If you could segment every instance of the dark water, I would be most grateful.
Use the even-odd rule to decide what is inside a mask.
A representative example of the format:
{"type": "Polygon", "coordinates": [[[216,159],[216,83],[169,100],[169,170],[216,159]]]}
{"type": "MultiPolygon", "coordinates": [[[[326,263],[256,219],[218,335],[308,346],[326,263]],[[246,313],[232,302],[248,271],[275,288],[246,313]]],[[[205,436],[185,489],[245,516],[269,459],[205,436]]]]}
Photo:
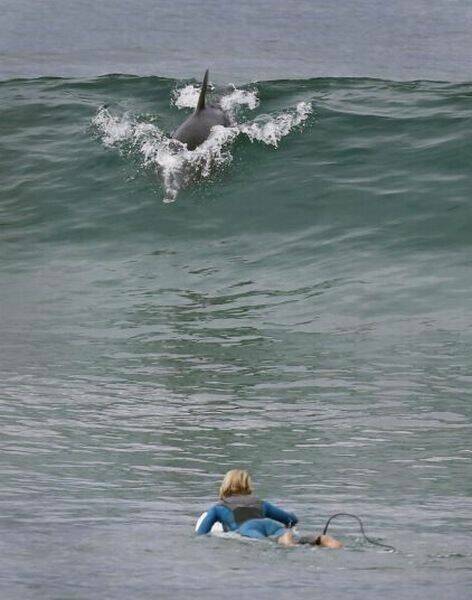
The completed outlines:
{"type": "Polygon", "coordinates": [[[184,82],[157,78],[107,77],[85,80],[12,80],[1,83],[1,330],[1,582],[6,598],[73,598],[216,597],[254,594],[261,598],[311,597],[320,584],[331,597],[374,598],[392,593],[418,598],[467,597],[471,576],[471,312],[470,160],[471,84],[399,83],[361,79],[323,79],[263,82],[239,90],[260,101],[256,108],[238,104],[238,120],[281,132],[281,118],[301,103],[313,109],[300,126],[294,125],[275,147],[242,134],[218,148],[224,160],[205,177],[180,191],[174,203],[164,204],[164,187],[135,144],[133,123],[168,132],[183,116],[168,99],[184,97],[184,82]],[[214,499],[220,475],[233,466],[247,466],[254,473],[260,494],[298,512],[304,531],[318,529],[332,512],[343,510],[363,515],[370,534],[401,549],[393,555],[362,543],[354,523],[338,523],[335,529],[348,545],[339,553],[304,550],[284,551],[267,544],[193,538],[193,519],[214,499]],[[96,124],[106,101],[111,120],[96,124]]]}
{"type": "Polygon", "coordinates": [[[275,598],[377,598],[467,599],[472,585],[472,451],[471,164],[470,8],[467,2],[371,3],[260,3],[256,24],[253,4],[202,4],[146,3],[2,3],[0,110],[0,597],[8,599],[275,598]],[[355,523],[340,520],[332,528],[347,545],[341,552],[278,548],[272,544],[193,536],[194,520],[214,499],[223,472],[235,466],[251,469],[260,495],[298,513],[301,531],[319,530],[332,512],[345,511],[362,515],[369,535],[399,548],[393,555],[362,541],[355,523]],[[234,117],[234,126],[218,132],[196,154],[172,149],[165,136],[186,116],[198,87],[181,76],[200,75],[203,63],[212,65],[218,94],[234,117]],[[157,76],[95,76],[106,71],[152,73],[157,76]]]}

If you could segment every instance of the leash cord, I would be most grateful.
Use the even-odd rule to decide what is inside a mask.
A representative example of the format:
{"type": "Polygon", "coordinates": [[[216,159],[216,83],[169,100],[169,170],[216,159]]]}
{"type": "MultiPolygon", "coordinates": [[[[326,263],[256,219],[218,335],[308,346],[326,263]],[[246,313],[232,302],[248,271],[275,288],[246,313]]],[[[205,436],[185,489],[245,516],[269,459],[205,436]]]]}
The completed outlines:
{"type": "Polygon", "coordinates": [[[332,520],[338,517],[343,516],[354,518],[358,521],[362,535],[366,541],[372,544],[389,549],[391,551],[396,552],[396,548],[390,545],[378,542],[367,536],[365,532],[363,523],[361,519],[356,515],[349,513],[336,513],[329,518],[325,526],[323,531],[323,535],[326,535],[330,524],[332,520]]]}

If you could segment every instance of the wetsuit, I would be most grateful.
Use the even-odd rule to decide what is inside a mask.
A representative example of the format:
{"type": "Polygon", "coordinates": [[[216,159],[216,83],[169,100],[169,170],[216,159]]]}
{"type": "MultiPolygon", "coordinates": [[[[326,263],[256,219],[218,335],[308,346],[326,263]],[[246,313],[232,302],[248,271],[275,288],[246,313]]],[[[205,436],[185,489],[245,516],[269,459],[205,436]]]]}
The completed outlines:
{"type": "Polygon", "coordinates": [[[254,500],[258,503],[260,518],[252,518],[238,523],[235,517],[235,512],[223,502],[218,503],[211,507],[197,529],[197,534],[201,535],[209,533],[213,525],[217,522],[221,523],[225,531],[236,532],[244,536],[258,539],[262,539],[268,537],[278,537],[285,533],[286,529],[281,525],[288,526],[292,526],[299,522],[295,514],[287,512],[265,501],[254,500]]]}

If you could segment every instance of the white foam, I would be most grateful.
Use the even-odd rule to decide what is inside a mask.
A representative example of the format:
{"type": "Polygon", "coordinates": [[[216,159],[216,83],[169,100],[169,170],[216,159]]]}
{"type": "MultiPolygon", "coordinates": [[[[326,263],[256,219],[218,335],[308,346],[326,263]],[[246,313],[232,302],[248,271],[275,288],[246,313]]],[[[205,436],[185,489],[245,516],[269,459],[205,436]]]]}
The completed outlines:
{"type": "Polygon", "coordinates": [[[120,117],[111,114],[106,107],[101,107],[92,121],[93,126],[101,132],[101,139],[105,146],[112,147],[129,138],[132,133],[132,123],[128,118],[127,113],[120,117]]]}
{"type": "MultiPolygon", "coordinates": [[[[219,126],[213,127],[209,138],[192,152],[186,146],[178,141],[170,138],[154,123],[139,121],[128,113],[121,115],[112,114],[108,108],[102,106],[91,123],[105,146],[117,148],[124,155],[136,156],[142,167],[153,169],[161,178],[165,192],[164,202],[173,202],[180,190],[198,177],[208,178],[214,170],[232,161],[231,144],[239,134],[244,134],[253,142],[257,141],[277,147],[280,140],[305,122],[312,111],[311,103],[301,102],[294,109],[285,111],[278,115],[261,115],[254,120],[227,127],[219,126]]],[[[245,105],[252,109],[258,105],[257,92],[234,89],[221,99],[221,105],[230,113],[240,106],[245,105]]],[[[174,103],[180,107],[194,107],[198,99],[199,90],[191,84],[176,92],[174,103]]]]}
{"type": "Polygon", "coordinates": [[[239,130],[248,136],[251,141],[259,141],[272,146],[277,147],[281,139],[286,136],[295,128],[301,125],[308,117],[312,111],[311,103],[303,102],[298,103],[294,112],[284,112],[274,117],[270,115],[261,115],[251,122],[243,123],[238,126],[239,130]]]}
{"type": "Polygon", "coordinates": [[[239,133],[232,128],[226,128],[222,126],[215,126],[207,140],[193,151],[188,150],[186,146],[177,141],[168,138],[160,139],[145,138],[138,149],[143,157],[144,166],[153,166],[162,178],[165,190],[164,202],[173,202],[181,188],[185,186],[198,176],[208,178],[211,174],[213,169],[231,161],[232,157],[229,150],[225,150],[225,145],[233,140],[239,133]]]}
{"type": "Polygon", "coordinates": [[[200,88],[198,88],[191,84],[190,84],[180,89],[176,89],[173,94],[173,102],[176,107],[180,109],[185,108],[196,108],[200,92],[200,88]]]}
{"type": "MultiPolygon", "coordinates": [[[[232,91],[220,97],[218,103],[224,111],[232,113],[240,106],[246,106],[251,110],[255,109],[259,104],[259,100],[256,91],[239,89],[232,85],[232,91]]],[[[180,109],[187,108],[196,108],[201,88],[188,84],[182,88],[174,90],[173,95],[173,102],[176,107],[180,109]]]]}
{"type": "Polygon", "coordinates": [[[233,86],[233,91],[224,96],[220,100],[220,106],[224,111],[233,112],[238,106],[247,106],[250,110],[254,110],[259,104],[259,100],[256,91],[238,89],[233,86]]]}

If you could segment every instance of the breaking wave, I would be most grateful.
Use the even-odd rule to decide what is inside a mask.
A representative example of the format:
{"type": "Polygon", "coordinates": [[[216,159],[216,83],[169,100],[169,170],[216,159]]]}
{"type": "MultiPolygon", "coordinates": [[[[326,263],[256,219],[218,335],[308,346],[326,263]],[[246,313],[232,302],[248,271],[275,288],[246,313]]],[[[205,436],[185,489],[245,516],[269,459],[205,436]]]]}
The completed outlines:
{"type": "MultiPolygon", "coordinates": [[[[156,172],[161,179],[164,189],[164,202],[174,202],[180,190],[199,178],[208,178],[219,167],[230,164],[233,158],[230,146],[238,136],[244,135],[252,142],[257,142],[277,148],[281,139],[302,126],[312,113],[311,102],[301,102],[277,114],[260,114],[252,120],[237,121],[244,110],[254,110],[260,106],[257,90],[244,90],[231,86],[224,94],[220,95],[218,103],[230,116],[231,127],[215,126],[207,140],[193,151],[188,150],[186,146],[177,140],[170,138],[164,131],[151,121],[151,117],[136,115],[129,112],[119,114],[105,105],[100,108],[92,121],[94,131],[105,146],[116,149],[123,155],[136,158],[140,167],[156,172]]],[[[175,90],[172,95],[173,104],[178,109],[195,108],[198,100],[199,88],[191,84],[175,90]]]]}

